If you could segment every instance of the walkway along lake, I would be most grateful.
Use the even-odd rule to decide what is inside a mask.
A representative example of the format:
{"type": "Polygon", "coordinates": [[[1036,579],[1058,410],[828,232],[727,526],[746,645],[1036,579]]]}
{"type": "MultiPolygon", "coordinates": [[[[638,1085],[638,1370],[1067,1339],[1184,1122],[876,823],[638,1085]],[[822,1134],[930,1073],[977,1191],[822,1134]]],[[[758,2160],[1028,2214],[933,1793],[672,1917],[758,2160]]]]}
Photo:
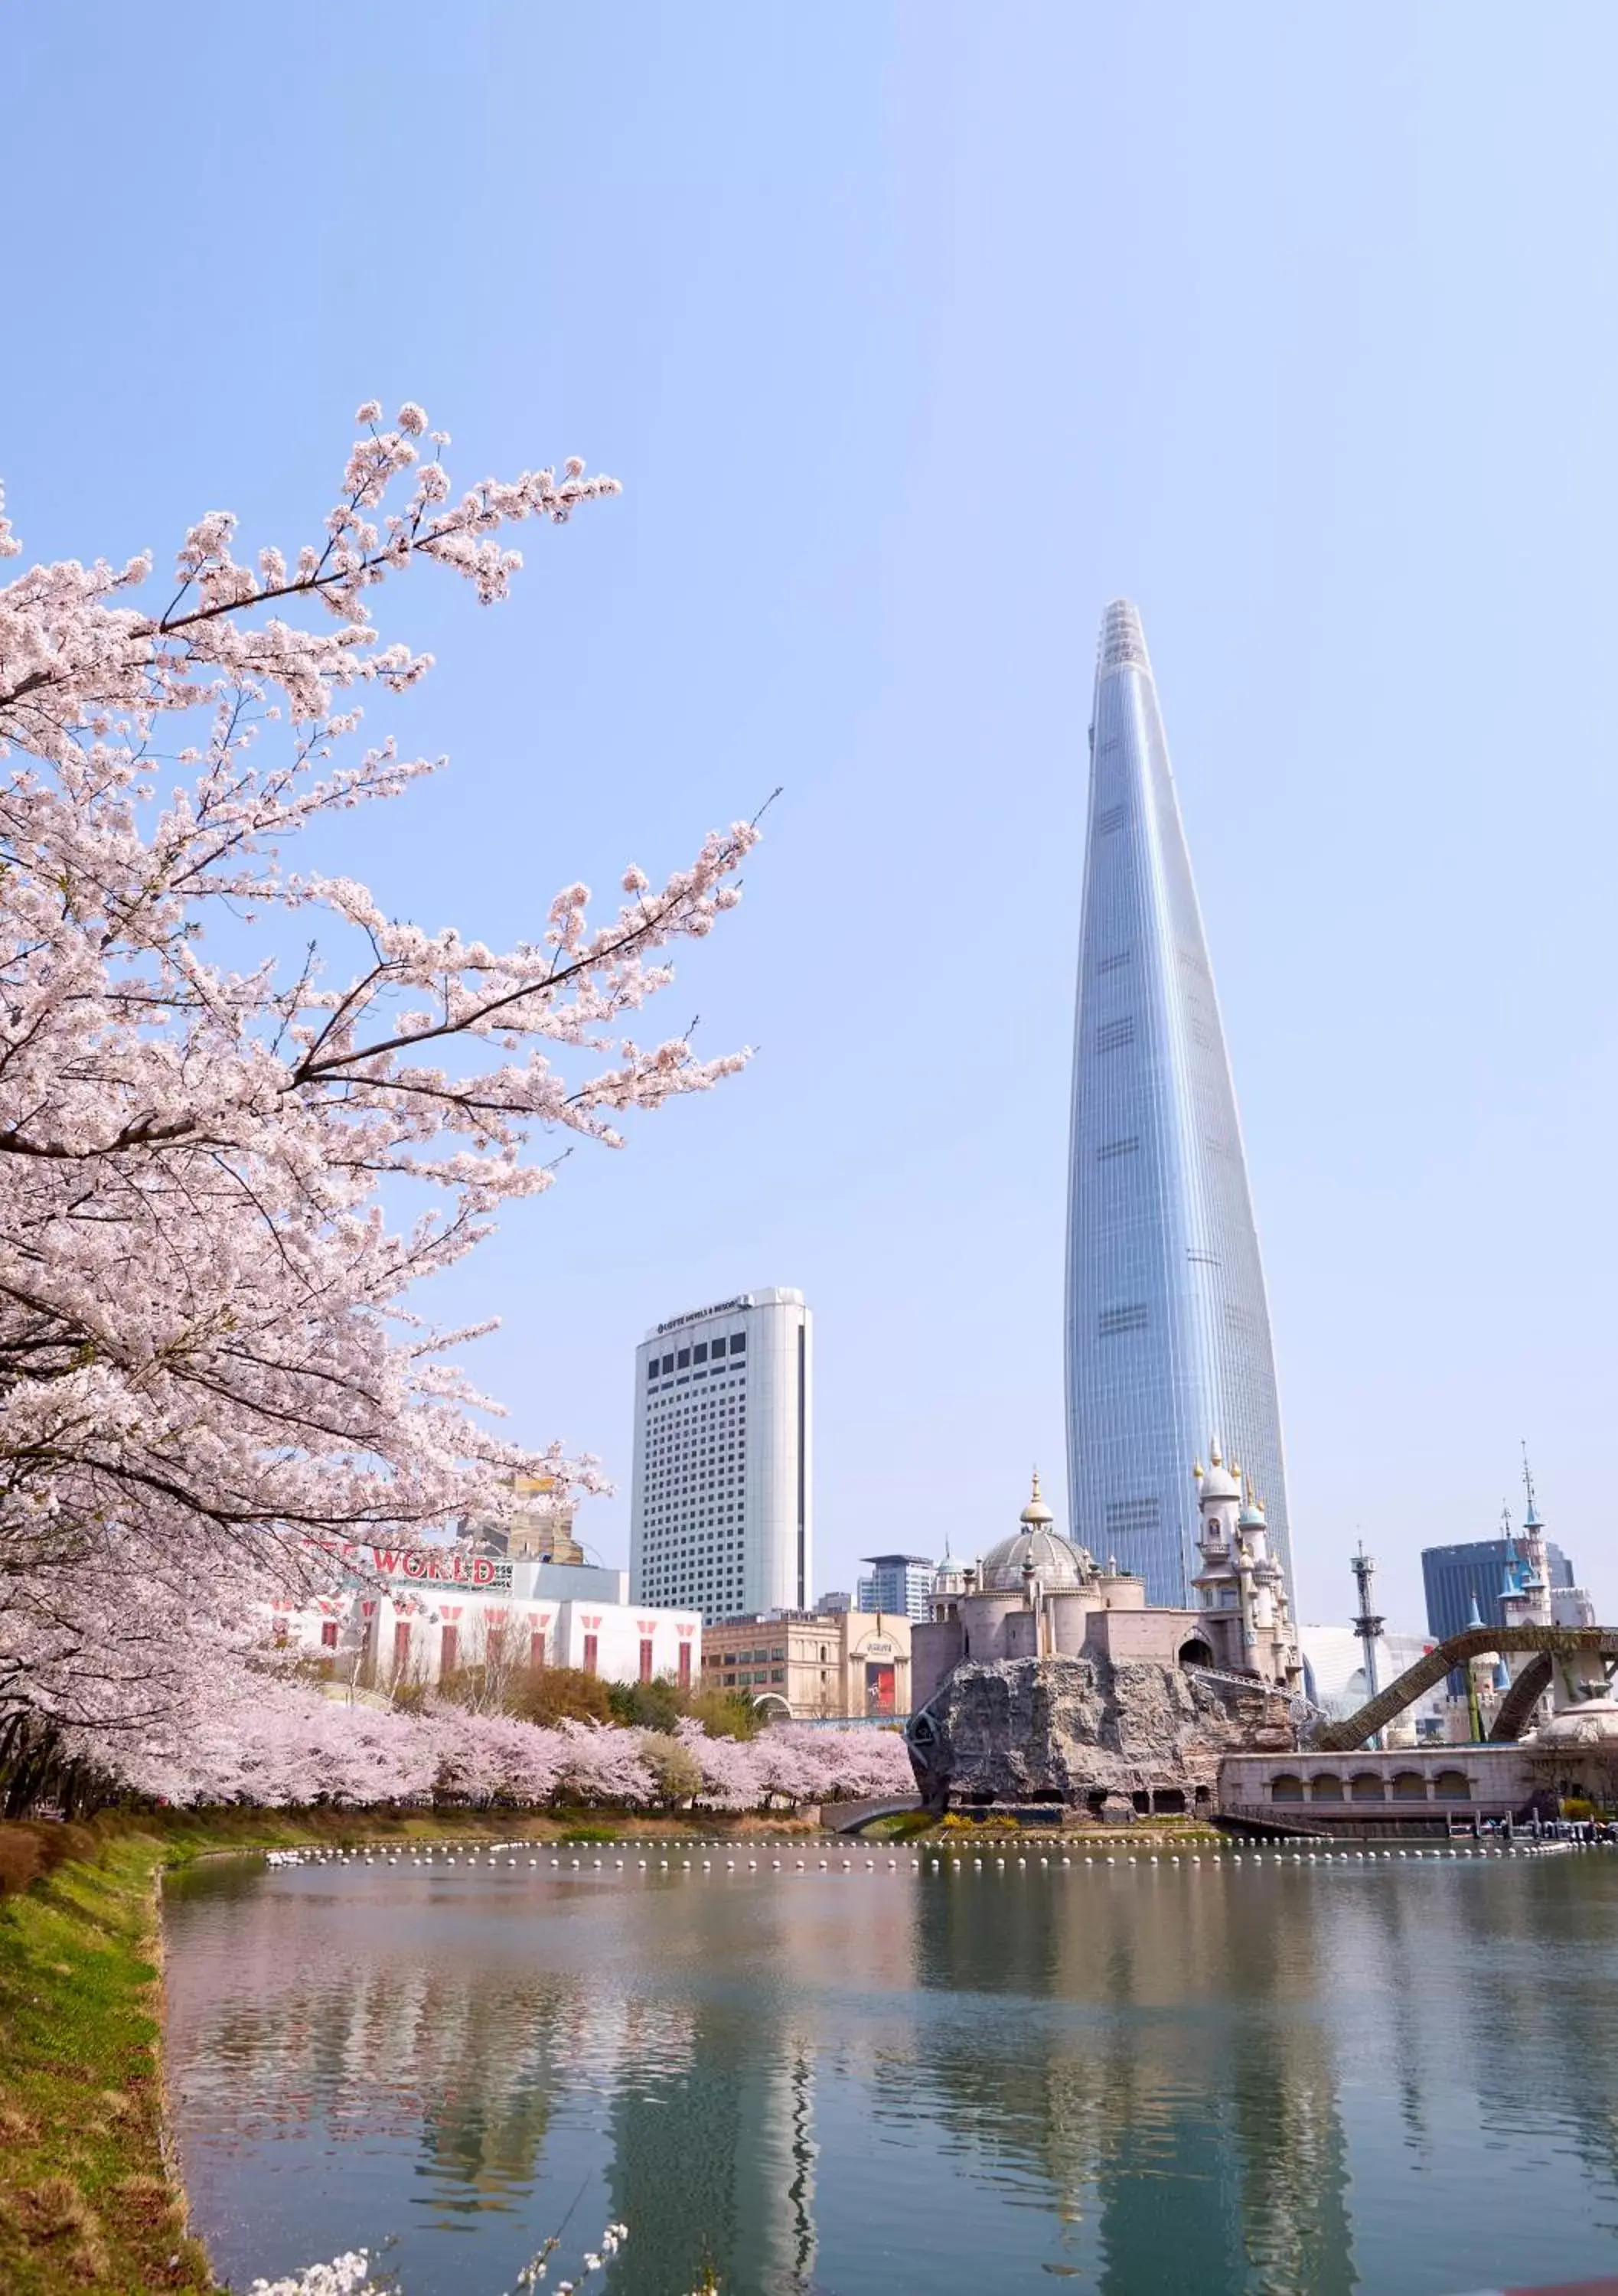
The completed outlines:
{"type": "Polygon", "coordinates": [[[1308,1860],[1275,1855],[1088,1863],[1039,1843],[996,1851],[682,1842],[500,1859],[275,1866],[234,1859],[179,1873],[166,1893],[168,2067],[193,2224],[234,2284],[392,2236],[407,2296],[497,2296],[545,2234],[573,2210],[553,2284],[612,2218],[631,2229],[606,2284],[615,2296],[685,2296],[710,2259],[727,2296],[986,2296],[1064,2281],[1112,2296],[1220,2296],[1250,2291],[1417,2296],[1618,2271],[1618,1853],[1308,1860]]]}

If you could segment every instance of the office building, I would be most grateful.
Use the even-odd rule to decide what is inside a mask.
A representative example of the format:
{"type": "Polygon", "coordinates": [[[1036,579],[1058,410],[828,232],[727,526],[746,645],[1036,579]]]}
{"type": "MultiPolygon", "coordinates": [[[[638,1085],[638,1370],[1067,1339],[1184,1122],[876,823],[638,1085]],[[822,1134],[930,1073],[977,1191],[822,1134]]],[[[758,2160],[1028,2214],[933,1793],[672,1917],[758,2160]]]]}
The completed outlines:
{"type": "MultiPolygon", "coordinates": [[[[1507,1535],[1498,1538],[1423,1549],[1421,1558],[1429,1634],[1436,1643],[1466,1629],[1474,1603],[1484,1625],[1507,1623],[1502,1605],[1508,1570],[1515,1575],[1522,1562],[1516,1542],[1507,1535]]],[[[1559,1595],[1576,1590],[1574,1567],[1557,1545],[1544,1542],[1552,1618],[1556,1621],[1559,1595]]]]}
{"type": "Polygon", "coordinates": [[[1225,1459],[1264,1511],[1271,1551],[1291,1585],[1291,1554],[1279,1415],[1268,1307],[1233,1084],[1152,669],[1136,609],[1117,601],[1104,617],[1090,733],[1090,783],[1073,1068],[1066,1296],[1066,1367],[1070,1507],[1074,1536],[1094,1554],[1144,1578],[1152,1604],[1183,1605],[1198,1572],[1198,1505],[1192,1468],[1220,1439],[1225,1459]]]}
{"type": "Polygon", "coordinates": [[[809,1609],[812,1575],[812,1319],[801,1291],[767,1288],[669,1319],[646,1336],[637,1351],[630,1578],[634,1602],[701,1611],[706,1623],[752,1611],[809,1609]]]}
{"type": "Polygon", "coordinates": [[[878,1614],[846,1611],[839,1613],[776,1613],[727,1620],[703,1628],[701,1675],[704,1686],[739,1693],[768,1713],[804,1719],[899,1718],[910,1712],[911,1622],[903,1613],[878,1614]]]}
{"type": "Polygon", "coordinates": [[[857,1608],[862,1612],[898,1612],[914,1621],[930,1619],[935,1564],[932,1559],[903,1554],[862,1557],[870,1567],[869,1575],[858,1578],[857,1608]]]}

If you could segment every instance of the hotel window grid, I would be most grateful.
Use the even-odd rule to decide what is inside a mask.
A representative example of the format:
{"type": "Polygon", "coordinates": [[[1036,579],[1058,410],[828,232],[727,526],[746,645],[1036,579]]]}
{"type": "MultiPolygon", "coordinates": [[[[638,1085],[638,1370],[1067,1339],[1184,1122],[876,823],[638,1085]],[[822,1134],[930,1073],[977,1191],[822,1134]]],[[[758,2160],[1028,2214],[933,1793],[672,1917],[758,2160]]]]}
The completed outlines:
{"type": "Polygon", "coordinates": [[[710,1624],[751,1608],[793,1599],[785,1584],[788,1514],[793,1497],[784,1497],[783,1452],[797,1456],[795,1565],[800,1579],[808,1574],[807,1404],[807,1311],[797,1293],[765,1292],[712,1311],[718,1327],[643,1348],[639,1382],[631,1599],[666,1607],[697,1609],[710,1624]],[[786,1339],[796,1332],[798,1423],[784,1439],[792,1369],[786,1339]],[[750,1406],[749,1361],[758,1383],[750,1406]]]}

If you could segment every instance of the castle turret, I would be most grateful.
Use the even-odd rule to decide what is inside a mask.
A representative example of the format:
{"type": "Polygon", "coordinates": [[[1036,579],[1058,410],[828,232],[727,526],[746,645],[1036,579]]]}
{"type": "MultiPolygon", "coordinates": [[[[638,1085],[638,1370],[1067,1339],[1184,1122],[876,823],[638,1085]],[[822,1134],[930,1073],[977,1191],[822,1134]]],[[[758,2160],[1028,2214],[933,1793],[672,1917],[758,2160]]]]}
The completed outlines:
{"type": "Polygon", "coordinates": [[[1526,1500],[1520,1546],[1525,1573],[1524,1590],[1531,1598],[1531,1623],[1550,1625],[1553,1619],[1545,1526],[1537,1508],[1533,1480],[1524,1442],[1523,1448],[1523,1473],[1526,1500]]]}
{"type": "Polygon", "coordinates": [[[1238,1462],[1225,1464],[1217,1435],[1211,1440],[1209,1467],[1195,1466],[1200,1522],[1198,1549],[1203,1564],[1193,1584],[1199,1610],[1205,1614],[1208,1639],[1221,1667],[1297,1688],[1303,1673],[1291,1620],[1285,1571],[1271,1551],[1263,1506],[1249,1485],[1244,1491],[1238,1462]]]}

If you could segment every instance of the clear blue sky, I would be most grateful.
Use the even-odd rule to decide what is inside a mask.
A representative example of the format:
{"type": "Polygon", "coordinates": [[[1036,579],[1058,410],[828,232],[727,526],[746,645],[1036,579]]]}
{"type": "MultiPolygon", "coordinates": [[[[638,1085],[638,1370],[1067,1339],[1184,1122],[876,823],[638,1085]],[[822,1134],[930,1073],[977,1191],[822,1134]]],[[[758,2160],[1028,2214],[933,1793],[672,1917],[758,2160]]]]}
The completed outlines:
{"type": "Polygon", "coordinates": [[[817,1579],[841,1585],[872,1547],[976,1550],[1006,1526],[1036,1458],[1060,1488],[1063,1185],[1088,686],[1102,604],[1132,594],[1154,651],[1233,1054],[1273,1301],[1305,1617],[1345,1618],[1356,1532],[1379,1554],[1392,1621],[1419,1625],[1418,1546],[1491,1532],[1528,1435],[1551,1529],[1618,1612],[1606,1489],[1613,1438],[1614,492],[1618,14],[1608,6],[994,6],[390,8],[31,10],[9,25],[7,354],[0,375],[0,465],[30,549],[53,555],[168,546],[202,508],[237,508],[249,539],[300,540],[325,504],[361,398],[423,400],[467,477],[583,452],[628,491],[564,533],[532,535],[516,602],[484,615],[447,578],[398,593],[405,634],[442,656],[426,688],[371,720],[455,768],[319,857],[363,869],[395,912],[509,939],[532,931],[557,882],[677,864],[703,830],[786,785],[736,919],[686,964],[666,1018],[761,1052],[743,1080],[640,1125],[625,1155],[579,1152],[548,1200],[518,1209],[443,1307],[505,1316],[476,1366],[526,1436],[597,1449],[622,1480],[589,1529],[610,1557],[626,1554],[633,1345],[651,1321],[749,1284],[801,1284],[818,1316],[817,1579]]]}

